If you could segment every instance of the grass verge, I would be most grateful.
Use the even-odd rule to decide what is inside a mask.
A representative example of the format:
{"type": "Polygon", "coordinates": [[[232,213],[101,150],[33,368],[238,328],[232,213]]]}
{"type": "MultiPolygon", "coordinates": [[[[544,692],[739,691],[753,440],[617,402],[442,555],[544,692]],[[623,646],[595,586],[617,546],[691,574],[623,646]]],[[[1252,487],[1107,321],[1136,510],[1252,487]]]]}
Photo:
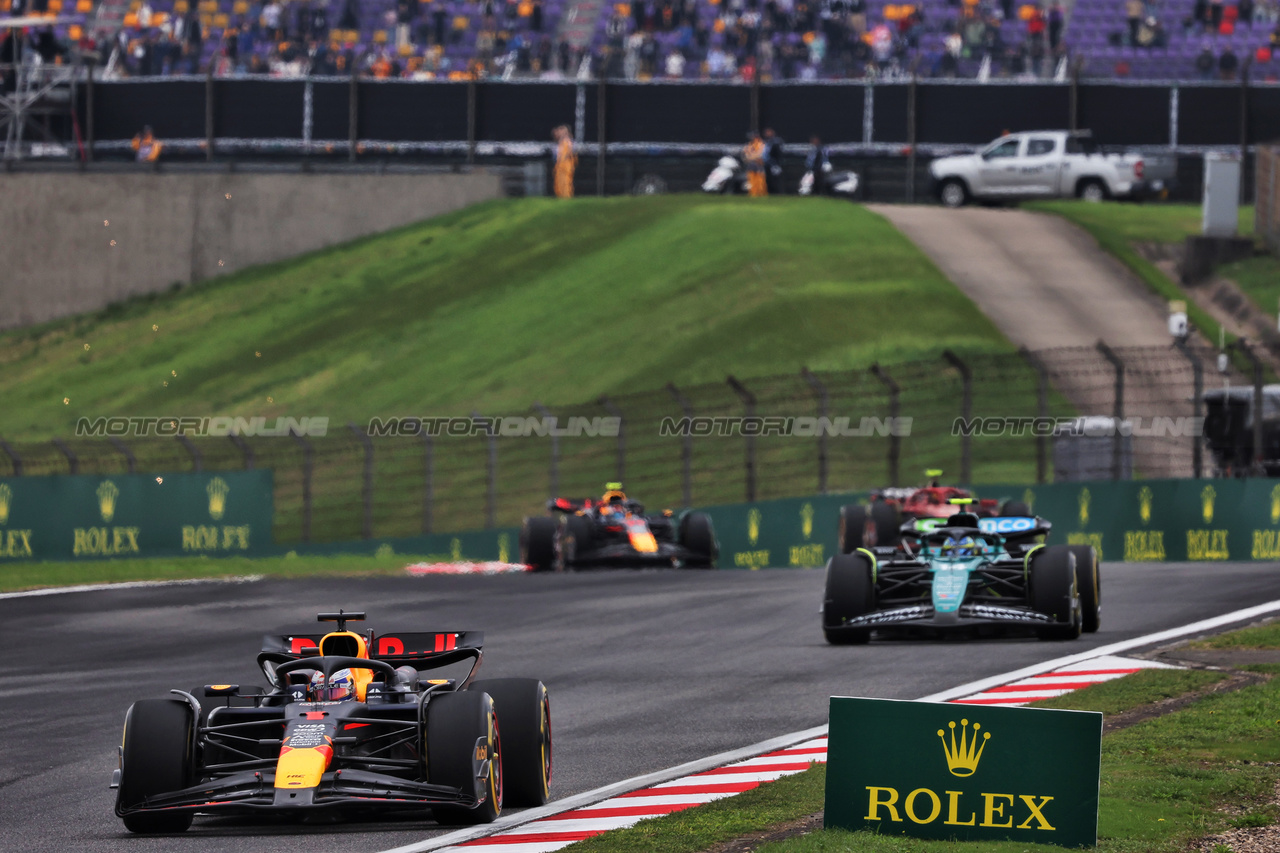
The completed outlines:
{"type": "MultiPolygon", "coordinates": [[[[1202,837],[1228,828],[1267,825],[1280,816],[1274,806],[1265,805],[1280,778],[1280,768],[1269,763],[1280,757],[1280,679],[1228,693],[1211,694],[1185,709],[1108,735],[1103,739],[1099,850],[1115,853],[1178,853],[1202,837]],[[1218,808],[1222,804],[1232,805],[1231,814],[1218,808]]],[[[598,836],[572,848],[583,853],[691,853],[822,810],[825,767],[819,766],[735,797],[598,836]]],[[[1225,677],[1224,673],[1181,670],[1148,670],[1037,704],[1041,706],[1117,713],[1205,687],[1225,677]]],[[[836,830],[824,830],[756,847],[757,853],[834,853],[839,850],[866,853],[1020,853],[1061,848],[1023,843],[936,842],[836,830]]]]}
{"type": "Polygon", "coordinates": [[[0,593],[58,586],[139,581],[203,579],[259,575],[274,577],[339,576],[377,574],[398,574],[409,564],[422,558],[402,555],[371,556],[360,555],[258,558],[216,558],[198,557],[163,559],[114,560],[72,562],[29,562],[0,564],[0,593]]]}
{"type": "Polygon", "coordinates": [[[1280,649],[1280,621],[1267,624],[1255,626],[1228,633],[1216,635],[1189,643],[1187,647],[1197,649],[1280,649]]]}

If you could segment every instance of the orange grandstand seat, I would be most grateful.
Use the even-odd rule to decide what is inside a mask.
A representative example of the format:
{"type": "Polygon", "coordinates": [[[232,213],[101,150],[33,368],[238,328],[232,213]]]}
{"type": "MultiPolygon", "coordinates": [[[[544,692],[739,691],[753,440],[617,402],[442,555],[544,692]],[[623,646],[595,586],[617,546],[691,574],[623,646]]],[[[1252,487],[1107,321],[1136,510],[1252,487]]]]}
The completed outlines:
{"type": "Polygon", "coordinates": [[[134,12],[128,12],[123,19],[123,26],[127,28],[134,28],[138,27],[138,15],[134,12]]]}
{"type": "Polygon", "coordinates": [[[80,41],[83,37],[83,28],[79,25],[72,24],[68,29],[68,36],[73,41],[80,41]]]}
{"type": "Polygon", "coordinates": [[[189,5],[188,0],[175,0],[173,10],[175,14],[186,14],[189,10],[189,5]]]}
{"type": "Polygon", "coordinates": [[[375,44],[383,45],[388,42],[388,32],[385,30],[374,31],[373,40],[375,44]]]}
{"type": "Polygon", "coordinates": [[[399,46],[397,50],[399,56],[404,57],[408,57],[413,55],[414,49],[411,44],[406,43],[399,46]]]}
{"type": "Polygon", "coordinates": [[[229,26],[230,18],[228,14],[224,13],[218,13],[213,18],[213,23],[215,28],[224,30],[229,26]]]}
{"type": "Polygon", "coordinates": [[[48,12],[56,14],[61,12],[63,7],[62,0],[48,0],[48,4],[47,8],[48,12]]]}
{"type": "Polygon", "coordinates": [[[75,11],[78,13],[85,14],[93,12],[93,4],[92,0],[77,0],[75,11]]]}
{"type": "Polygon", "coordinates": [[[248,0],[235,0],[232,9],[233,14],[244,15],[248,13],[249,9],[249,5],[248,0]]]}

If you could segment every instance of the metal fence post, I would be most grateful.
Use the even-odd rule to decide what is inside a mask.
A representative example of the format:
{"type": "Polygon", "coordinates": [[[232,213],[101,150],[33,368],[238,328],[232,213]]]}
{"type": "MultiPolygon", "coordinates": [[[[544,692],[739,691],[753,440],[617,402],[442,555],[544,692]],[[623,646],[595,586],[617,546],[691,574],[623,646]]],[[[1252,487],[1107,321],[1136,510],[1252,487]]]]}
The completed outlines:
{"type": "MultiPolygon", "coordinates": [[[[1041,359],[1025,347],[1019,347],[1019,353],[1037,373],[1037,416],[1043,424],[1049,418],[1048,405],[1048,371],[1041,359]]],[[[1048,436],[1041,430],[1033,430],[1036,441],[1036,483],[1041,484],[1046,483],[1046,476],[1048,449],[1048,436]]]]}
{"type": "Polygon", "coordinates": [[[824,384],[806,367],[802,367],[801,375],[817,396],[819,403],[818,446],[818,492],[825,495],[828,491],[828,455],[826,422],[829,417],[829,393],[824,384]]]}
{"type": "Polygon", "coordinates": [[[362,530],[362,538],[371,539],[373,534],[372,509],[374,482],[374,448],[371,438],[354,423],[349,423],[348,427],[361,443],[364,451],[362,486],[363,519],[362,530]]]}
{"type": "Polygon", "coordinates": [[[889,432],[889,448],[888,455],[889,477],[890,486],[897,487],[899,483],[900,443],[897,427],[897,421],[900,409],[900,387],[893,378],[876,363],[870,367],[870,372],[886,386],[889,394],[889,407],[890,417],[893,427],[889,432]]]}
{"type": "Polygon", "coordinates": [[[619,428],[617,438],[616,469],[616,480],[625,483],[625,462],[626,450],[625,427],[622,412],[614,402],[606,395],[598,397],[598,403],[604,407],[612,416],[619,419],[619,428]]]}
{"type": "MultiPolygon", "coordinates": [[[[745,454],[746,502],[753,503],[757,500],[756,477],[756,456],[755,435],[743,429],[745,454]]],[[[746,418],[755,418],[757,399],[746,387],[731,375],[725,380],[737,394],[744,404],[746,418]]]]}
{"type": "Polygon", "coordinates": [[[244,457],[244,466],[245,470],[253,470],[255,466],[255,455],[251,446],[246,442],[242,436],[232,433],[229,438],[235,447],[240,450],[244,457]]]}
{"type": "MultiPolygon", "coordinates": [[[[1203,365],[1199,358],[1187,347],[1185,338],[1175,338],[1174,345],[1179,351],[1191,364],[1193,372],[1193,416],[1198,424],[1202,424],[1203,388],[1203,365]]],[[[1192,454],[1193,476],[1199,479],[1203,474],[1203,456],[1202,437],[1199,430],[1192,435],[1192,454]]]]}
{"type": "Polygon", "coordinates": [[[79,470],[79,461],[77,456],[73,450],[60,438],[56,438],[51,441],[63,454],[68,460],[70,474],[77,474],[79,470]]]}
{"type": "MultiPolygon", "coordinates": [[[[491,419],[486,427],[487,445],[486,479],[485,520],[485,529],[492,529],[495,525],[496,512],[497,468],[498,461],[497,434],[491,419]]],[[[482,416],[477,412],[472,412],[473,419],[481,420],[482,416]]]]}
{"type": "MultiPolygon", "coordinates": [[[[551,498],[559,495],[559,479],[558,474],[560,454],[559,437],[554,428],[550,431],[551,447],[549,470],[549,491],[551,498]]],[[[545,419],[554,419],[553,415],[541,402],[535,401],[533,408],[545,419]]]]}
{"type": "Polygon", "coordinates": [[[191,456],[193,463],[193,469],[196,473],[203,471],[203,459],[200,450],[188,436],[184,434],[180,434],[175,437],[183,446],[191,456]]]}
{"type": "Polygon", "coordinates": [[[1113,414],[1115,425],[1113,436],[1112,467],[1112,480],[1122,480],[1123,466],[1123,438],[1121,426],[1124,418],[1124,377],[1125,367],[1123,362],[1115,352],[1100,339],[1096,345],[1097,350],[1111,363],[1115,370],[1115,380],[1113,414]]]}
{"type": "Polygon", "coordinates": [[[303,451],[302,513],[301,534],[301,542],[310,542],[310,537],[312,514],[312,484],[314,465],[314,453],[312,445],[298,433],[290,428],[290,435],[301,447],[303,451]]]}
{"type": "Polygon", "coordinates": [[[603,196],[605,192],[605,181],[607,138],[607,88],[606,77],[603,67],[600,72],[597,97],[598,151],[596,177],[596,196],[603,196]]]}
{"type": "Polygon", "coordinates": [[[422,433],[424,444],[424,506],[422,524],[422,533],[426,535],[432,533],[433,521],[434,487],[434,440],[428,428],[424,425],[422,433]]]}
{"type": "Polygon", "coordinates": [[[467,165],[473,165],[475,161],[477,138],[477,88],[475,72],[468,75],[467,86],[467,165]]]}
{"type": "Polygon", "coordinates": [[[1254,391],[1252,419],[1252,438],[1253,448],[1251,473],[1256,474],[1261,473],[1263,456],[1262,435],[1263,389],[1263,367],[1262,363],[1244,338],[1238,338],[1233,345],[1239,351],[1249,360],[1252,366],[1254,391]]]}
{"type": "Polygon", "coordinates": [[[942,353],[944,359],[958,370],[962,379],[962,417],[966,426],[961,432],[961,456],[960,479],[961,483],[967,485],[971,483],[971,429],[970,425],[972,421],[972,371],[955,353],[948,349],[942,353]]]}
{"type": "Polygon", "coordinates": [[[136,473],[136,457],[132,451],[122,440],[115,436],[110,436],[108,440],[113,446],[119,452],[125,457],[127,468],[127,472],[131,474],[136,473]]]}
{"type": "MultiPolygon", "coordinates": [[[[684,430],[682,445],[682,488],[683,506],[687,507],[692,506],[692,479],[691,475],[692,463],[692,429],[690,424],[690,429],[684,430]]],[[[666,389],[680,406],[686,418],[691,420],[694,416],[694,411],[690,402],[678,389],[673,383],[667,382],[666,389]]]]}
{"type": "Polygon", "coordinates": [[[214,158],[214,151],[216,134],[215,129],[215,90],[213,69],[215,64],[211,61],[208,68],[206,78],[206,99],[205,108],[206,160],[211,162],[214,158]]]}
{"type": "Polygon", "coordinates": [[[22,476],[24,467],[22,458],[18,452],[6,441],[0,437],[0,447],[10,459],[14,470],[14,476],[22,476]]]}

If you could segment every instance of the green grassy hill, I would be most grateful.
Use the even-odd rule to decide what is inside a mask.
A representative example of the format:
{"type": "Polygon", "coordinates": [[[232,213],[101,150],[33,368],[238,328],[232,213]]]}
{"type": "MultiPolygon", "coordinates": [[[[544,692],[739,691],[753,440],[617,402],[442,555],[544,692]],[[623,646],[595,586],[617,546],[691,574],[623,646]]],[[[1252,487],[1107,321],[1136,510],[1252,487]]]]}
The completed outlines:
{"type": "Polygon", "coordinates": [[[68,434],[80,415],[327,415],[337,424],[376,416],[519,412],[536,400],[562,405],[611,394],[685,384],[813,369],[841,369],[934,356],[942,350],[994,352],[1011,348],[994,326],[895,229],[863,208],[835,201],[800,199],[757,200],[670,196],[560,201],[537,199],[495,202],[332,249],[41,327],[0,334],[0,436],[19,441],[68,434]]]}

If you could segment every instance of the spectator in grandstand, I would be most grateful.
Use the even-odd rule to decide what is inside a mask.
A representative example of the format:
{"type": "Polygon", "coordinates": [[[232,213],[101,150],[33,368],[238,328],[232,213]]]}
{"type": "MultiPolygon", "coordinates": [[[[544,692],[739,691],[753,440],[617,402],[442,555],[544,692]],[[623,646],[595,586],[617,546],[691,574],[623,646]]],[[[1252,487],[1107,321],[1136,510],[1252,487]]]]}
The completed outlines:
{"type": "Polygon", "coordinates": [[[574,187],[573,182],[577,159],[571,134],[569,129],[565,124],[554,128],[553,135],[556,142],[554,177],[554,193],[557,198],[572,198],[574,194],[574,187]]]}
{"type": "Polygon", "coordinates": [[[1239,67],[1239,62],[1238,58],[1229,44],[1218,60],[1218,67],[1223,80],[1235,80],[1239,67]]]}
{"type": "Polygon", "coordinates": [[[1224,14],[1224,0],[1210,0],[1210,25],[1214,33],[1220,32],[1224,14]]]}
{"type": "Polygon", "coordinates": [[[665,72],[667,77],[674,79],[679,79],[684,76],[685,64],[685,58],[683,52],[677,47],[668,54],[665,61],[665,72]]]}
{"type": "Polygon", "coordinates": [[[277,0],[270,0],[263,8],[261,18],[261,25],[267,39],[275,43],[283,41],[285,37],[283,8],[277,0]]]}
{"type": "Polygon", "coordinates": [[[766,127],[763,131],[764,153],[764,162],[766,169],[766,184],[769,192],[773,194],[784,194],[782,160],[784,152],[784,140],[776,134],[772,128],[766,127]]]}
{"type": "Polygon", "coordinates": [[[360,30],[360,15],[359,0],[343,0],[342,10],[339,20],[339,28],[347,31],[360,30]]]}
{"type": "Polygon", "coordinates": [[[410,44],[411,28],[418,15],[419,7],[418,0],[396,0],[395,8],[396,16],[396,47],[402,48],[410,44]]]}
{"type": "Polygon", "coordinates": [[[1047,18],[1047,31],[1050,51],[1056,50],[1061,42],[1061,37],[1064,24],[1064,12],[1060,0],[1054,0],[1050,6],[1047,18]]]}
{"type": "Polygon", "coordinates": [[[752,132],[748,136],[749,141],[742,151],[743,161],[747,172],[748,188],[749,197],[764,197],[768,195],[765,167],[765,143],[758,133],[752,132]]]}
{"type": "Polygon", "coordinates": [[[1211,79],[1217,63],[1211,47],[1206,43],[1195,59],[1195,66],[1202,79],[1207,80],[1211,79]]]}
{"type": "Polygon", "coordinates": [[[1145,5],[1143,0],[1126,0],[1125,5],[1126,14],[1128,25],[1128,45],[1136,45],[1138,38],[1138,30],[1145,13],[1145,5]]]}
{"type": "Polygon", "coordinates": [[[1208,27],[1210,23],[1209,0],[1195,0],[1192,13],[1192,19],[1195,25],[1198,25],[1201,33],[1208,27]]]}
{"type": "Polygon", "coordinates": [[[156,162],[161,154],[162,144],[155,137],[149,124],[132,139],[131,145],[136,154],[136,162],[156,162]]]}
{"type": "Polygon", "coordinates": [[[1237,19],[1239,24],[1248,26],[1251,30],[1254,22],[1255,9],[1253,0],[1239,0],[1237,7],[1238,15],[1237,19]]]}

